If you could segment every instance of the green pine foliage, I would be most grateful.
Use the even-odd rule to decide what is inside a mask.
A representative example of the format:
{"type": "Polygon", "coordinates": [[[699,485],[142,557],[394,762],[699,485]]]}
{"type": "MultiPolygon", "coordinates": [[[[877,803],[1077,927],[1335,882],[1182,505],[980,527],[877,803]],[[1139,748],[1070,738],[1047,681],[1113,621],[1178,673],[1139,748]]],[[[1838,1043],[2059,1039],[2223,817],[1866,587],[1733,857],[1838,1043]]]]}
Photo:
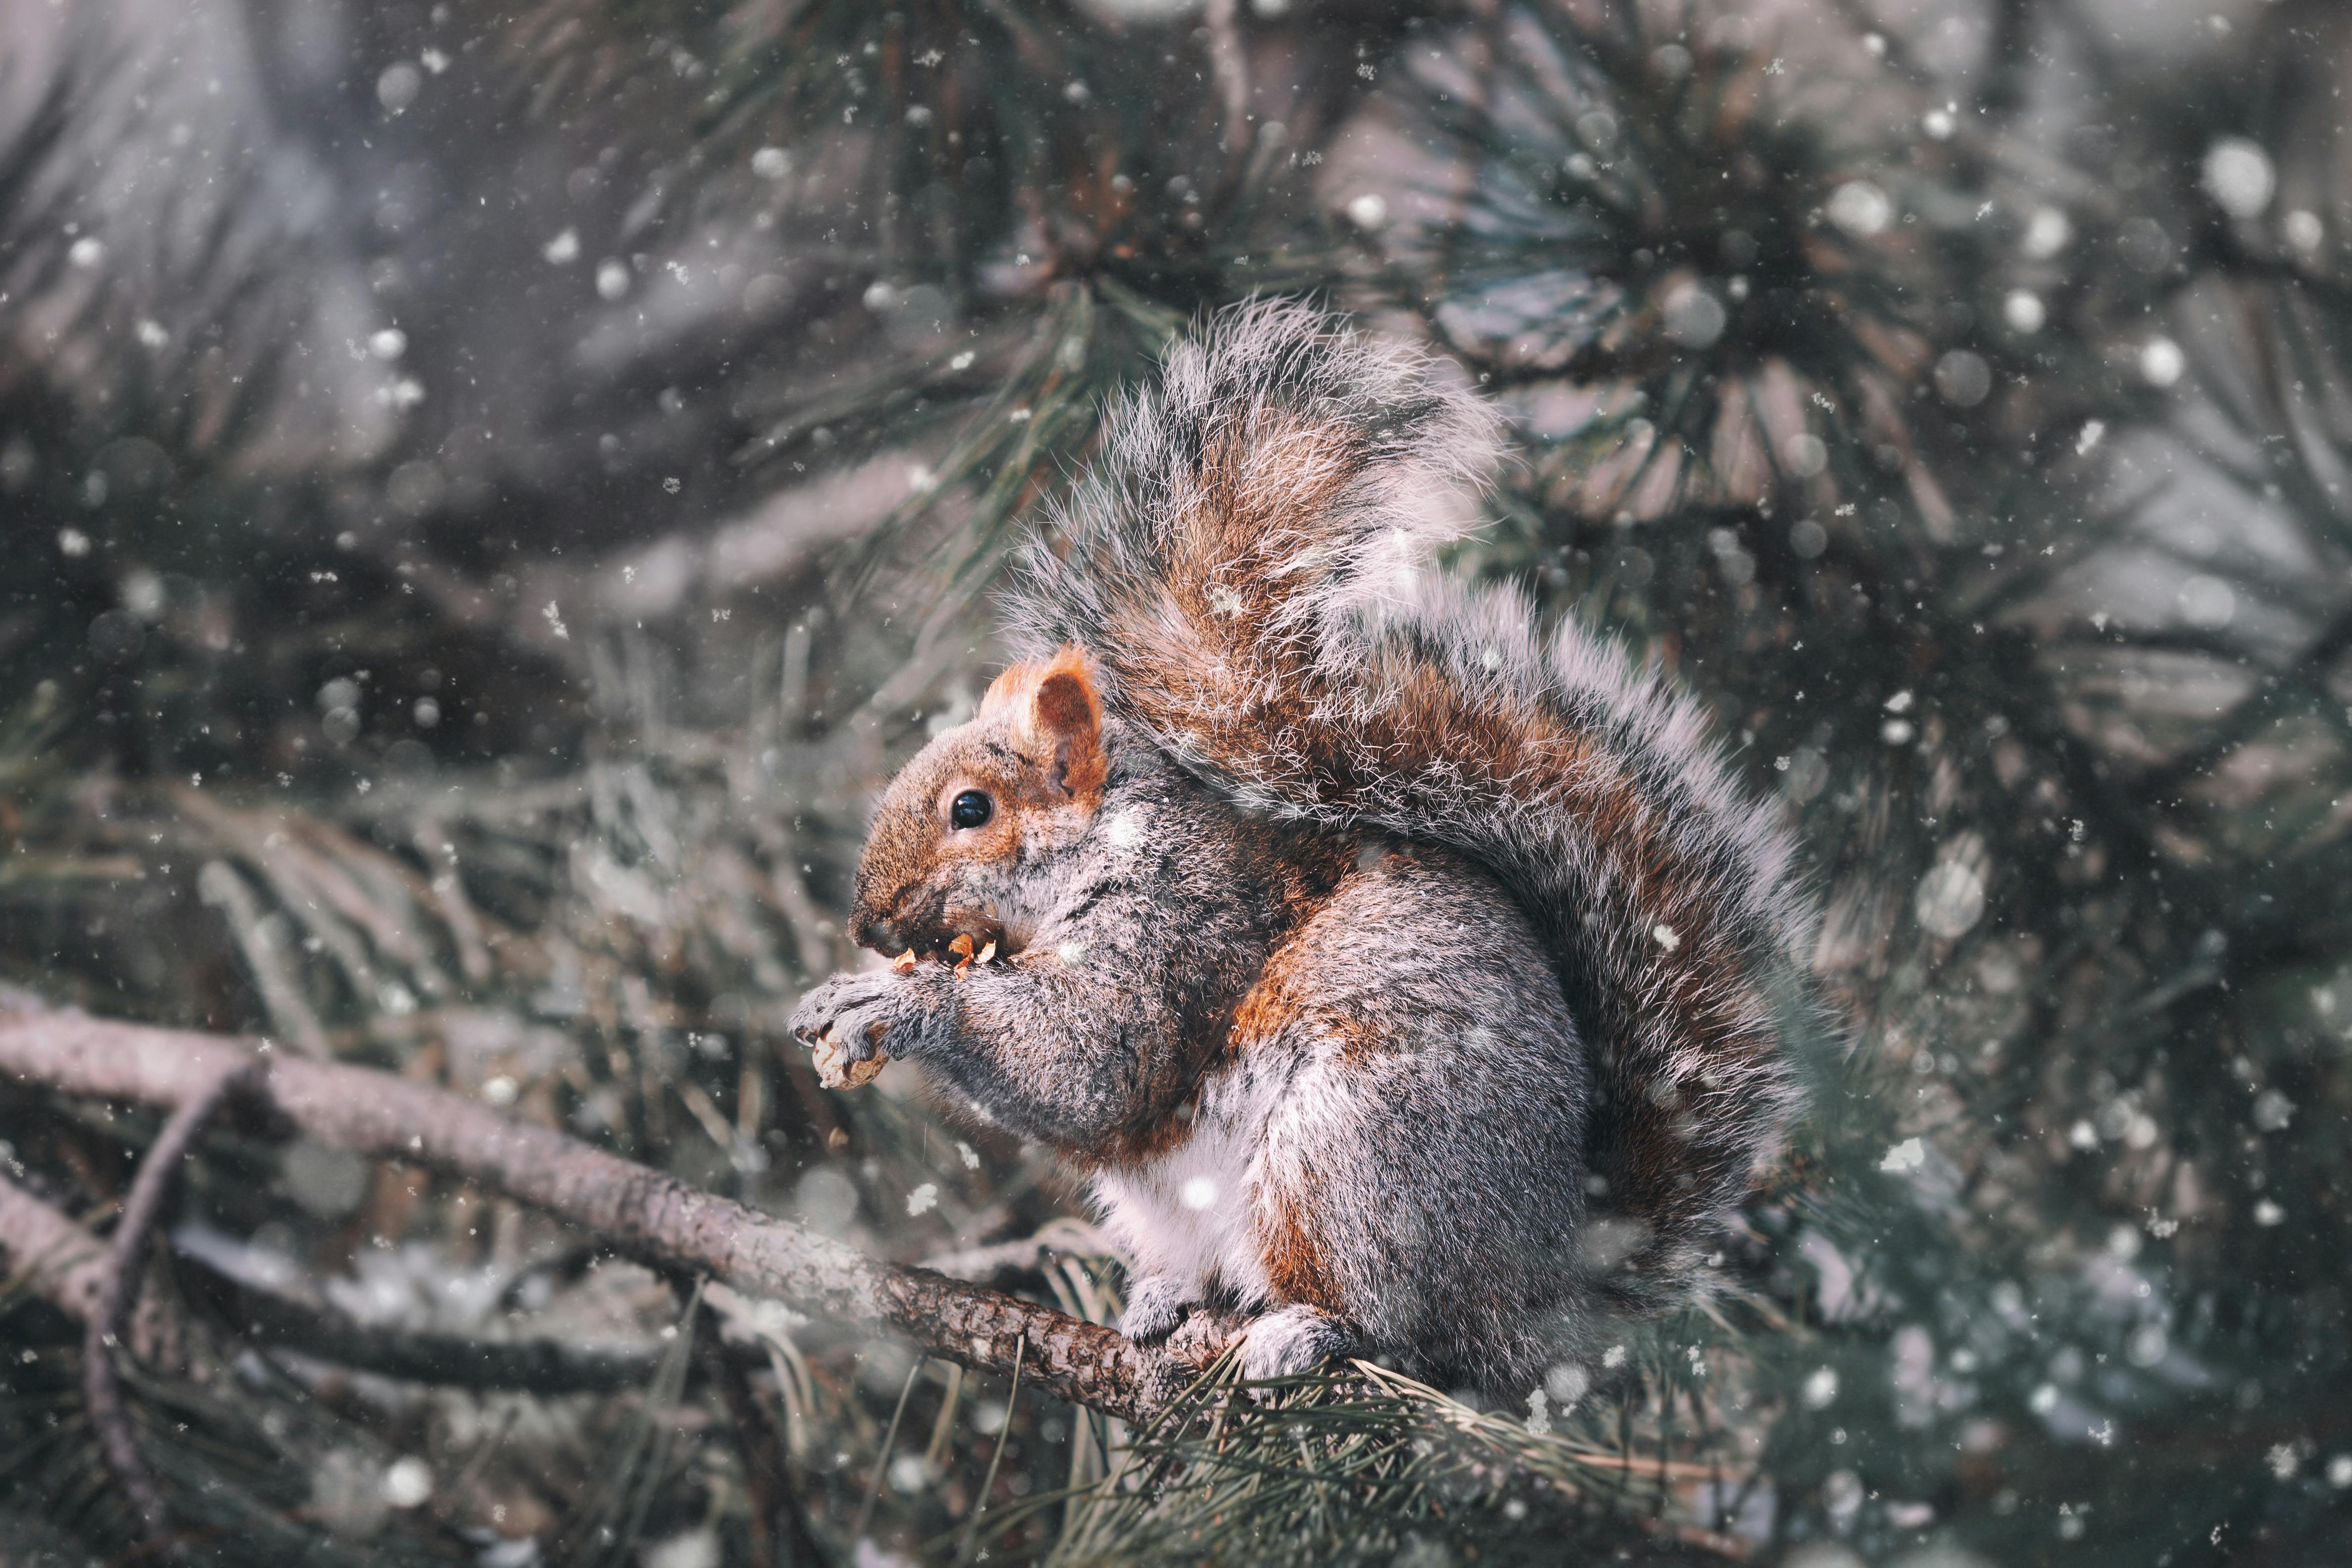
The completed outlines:
{"type": "MultiPolygon", "coordinates": [[[[1117,1316],[1119,1271],[1037,1153],[951,1126],[895,1069],[874,1093],[824,1095],[782,1026],[799,991],[850,956],[838,920],[871,792],[927,733],[968,714],[994,663],[985,597],[1003,552],[1088,458],[1098,410],[1201,312],[1258,292],[1305,292],[1448,357],[1507,413],[1519,451],[1459,569],[1525,584],[1700,691],[1749,778],[1801,823],[1829,911],[1816,965],[1843,1015],[1788,1158],[1723,1246],[1712,1295],[1496,1409],[1360,1364],[1312,1383],[1243,1391],[1224,1366],[1141,1432],[824,1322],[637,1270],[533,1214],[432,1175],[224,1130],[191,1162],[170,1252],[146,1288],[178,1331],[126,1358],[135,1428],[197,1562],[595,1563],[1753,1561],[1797,1564],[2315,1562],[2352,1544],[2344,1184],[2352,1100],[2352,318],[2337,91],[2352,33],[2324,0],[2200,10],[1993,0],[1927,13],[1853,0],[1811,16],[1685,0],[1539,0],[1488,5],[666,3],[310,8],[322,33],[232,5],[249,61],[198,93],[131,27],[125,0],[0,93],[0,980],[102,1013],[271,1037],[467,1091],[898,1259],[940,1259],[1102,1322],[1117,1316]],[[619,1394],[396,1380],[271,1347],[201,1284],[224,1270],[391,1334],[634,1346],[651,1371],[619,1394]]],[[[80,1410],[79,1330],[18,1279],[0,1300],[0,1560],[118,1560],[139,1547],[80,1410]]],[[[16,1086],[0,1098],[6,1178],[102,1232],[155,1121],[16,1086]]]]}

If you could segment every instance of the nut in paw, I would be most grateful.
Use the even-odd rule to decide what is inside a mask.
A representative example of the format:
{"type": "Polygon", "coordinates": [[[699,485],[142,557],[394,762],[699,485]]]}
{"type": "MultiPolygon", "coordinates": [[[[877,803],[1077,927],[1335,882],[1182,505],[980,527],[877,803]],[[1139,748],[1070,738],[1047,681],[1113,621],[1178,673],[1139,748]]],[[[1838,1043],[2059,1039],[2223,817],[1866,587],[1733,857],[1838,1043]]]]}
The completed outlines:
{"type": "Polygon", "coordinates": [[[813,1060],[821,1086],[827,1089],[855,1089],[870,1082],[887,1064],[888,1058],[877,1050],[859,1059],[849,1059],[845,1047],[834,1033],[828,1032],[818,1038],[813,1048],[813,1060]]]}
{"type": "Polygon", "coordinates": [[[795,1035],[813,1047],[814,1065],[824,1088],[856,1088],[871,1081],[893,1053],[888,1049],[894,1036],[907,1021],[907,1008],[914,999],[910,976],[893,973],[835,975],[810,992],[795,1010],[790,1026],[795,1035]]]}

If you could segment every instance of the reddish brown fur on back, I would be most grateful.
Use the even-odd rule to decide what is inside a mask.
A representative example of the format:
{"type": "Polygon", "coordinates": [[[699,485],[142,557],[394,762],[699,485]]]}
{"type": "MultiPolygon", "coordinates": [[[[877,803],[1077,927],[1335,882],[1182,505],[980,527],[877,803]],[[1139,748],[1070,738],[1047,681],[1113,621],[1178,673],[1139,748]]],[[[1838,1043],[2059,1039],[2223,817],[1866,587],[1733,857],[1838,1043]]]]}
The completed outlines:
{"type": "Polygon", "coordinates": [[[1291,934],[1272,952],[1254,984],[1234,1008],[1224,1054],[1238,1057],[1297,1022],[1342,1038],[1343,1055],[1372,1047],[1355,1026],[1313,1014],[1306,1001],[1314,982],[1301,972],[1316,962],[1315,955],[1297,937],[1329,903],[1337,888],[1358,861],[1358,847],[1353,840],[1328,835],[1300,836],[1293,839],[1294,851],[1283,888],[1284,921],[1291,934]]]}
{"type": "Polygon", "coordinates": [[[1287,540],[1279,520],[1286,515],[1311,515],[1332,505],[1347,486],[1361,475],[1366,458],[1353,432],[1341,426],[1266,417],[1253,426],[1248,409],[1213,437],[1201,455],[1199,507],[1178,535],[1181,559],[1167,582],[1178,605],[1192,622],[1233,623],[1236,637],[1260,626],[1276,606],[1285,588],[1274,567],[1287,540]],[[1216,603],[1203,602],[1203,586],[1216,603]]]}
{"type": "Polygon", "coordinates": [[[1276,1300],[1287,1305],[1308,1305],[1342,1317],[1348,1309],[1336,1278],[1307,1226],[1296,1194],[1277,1189],[1260,1194],[1259,1247],[1267,1279],[1276,1300]]]}
{"type": "Polygon", "coordinates": [[[1245,1053],[1255,1046],[1272,1039],[1296,1022],[1335,1047],[1339,1060],[1349,1066],[1360,1066],[1385,1050],[1387,1043],[1358,1019],[1314,1013],[1302,1005],[1297,974],[1302,964],[1296,946],[1286,946],[1275,953],[1258,980],[1235,1010],[1229,1047],[1235,1057],[1245,1053]]]}
{"type": "MultiPolygon", "coordinates": [[[[1331,731],[1318,710],[1333,694],[1306,657],[1262,659],[1283,644],[1239,634],[1212,648],[1192,622],[1123,617],[1118,663],[1128,699],[1149,726],[1192,736],[1216,764],[1229,736],[1243,766],[1255,761],[1267,733],[1284,734],[1307,748],[1299,760],[1327,802],[1346,805],[1372,782],[1358,775],[1356,759],[1371,755],[1402,770],[1426,769],[1499,795],[1532,784],[1538,803],[1582,824],[1607,870],[1592,887],[1609,929],[1645,935],[1661,925],[1675,931],[1675,947],[1645,942],[1640,983],[1622,989],[1590,973],[1566,975],[1592,1027],[1601,1088],[1616,1091],[1596,1123],[1594,1158],[1612,1183],[1609,1203],[1644,1220],[1657,1238],[1683,1237],[1745,1173],[1705,1167],[1713,1100],[1740,1092],[1705,1071],[1675,1084],[1656,1059],[1636,1068],[1626,1055],[1654,1052],[1664,1039],[1705,1043],[1706,1060],[1753,1070],[1779,1049],[1769,1013],[1707,895],[1707,876],[1645,826],[1646,807],[1637,786],[1592,739],[1545,714],[1513,704],[1482,705],[1433,668],[1403,672],[1391,704],[1366,715],[1344,748],[1322,749],[1331,731]]],[[[1245,602],[1224,620],[1245,620],[1271,606],[1245,602]]]]}
{"type": "Polygon", "coordinates": [[[1286,983],[1289,966],[1285,962],[1286,952],[1278,950],[1235,1010],[1231,1035],[1230,1049],[1237,1053],[1245,1050],[1254,1044],[1270,1039],[1300,1016],[1298,1005],[1286,983]]]}

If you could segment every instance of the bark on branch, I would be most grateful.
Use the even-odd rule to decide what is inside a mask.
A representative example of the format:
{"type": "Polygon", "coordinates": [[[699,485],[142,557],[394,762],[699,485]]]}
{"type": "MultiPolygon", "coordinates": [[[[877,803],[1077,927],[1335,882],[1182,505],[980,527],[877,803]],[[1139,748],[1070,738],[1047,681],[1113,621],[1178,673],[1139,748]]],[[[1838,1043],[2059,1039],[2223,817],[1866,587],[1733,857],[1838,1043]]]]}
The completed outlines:
{"type": "Polygon", "coordinates": [[[1037,1304],[919,1268],[896,1266],[542,1127],[498,1113],[468,1099],[369,1068],[294,1057],[240,1038],[131,1024],[17,1001],[18,994],[0,998],[0,1072],[24,1086],[173,1109],[194,1099],[234,1068],[252,1060],[264,1067],[253,1098],[311,1137],[373,1158],[406,1161],[463,1177],[560,1217],[651,1267],[705,1273],[747,1293],[781,1299],[812,1313],[893,1329],[929,1354],[977,1369],[1010,1373],[1019,1353],[1026,1377],[1062,1399],[1133,1421],[1149,1417],[1190,1384],[1216,1346],[1202,1342],[1181,1353],[1143,1348],[1116,1332],[1037,1304]]]}

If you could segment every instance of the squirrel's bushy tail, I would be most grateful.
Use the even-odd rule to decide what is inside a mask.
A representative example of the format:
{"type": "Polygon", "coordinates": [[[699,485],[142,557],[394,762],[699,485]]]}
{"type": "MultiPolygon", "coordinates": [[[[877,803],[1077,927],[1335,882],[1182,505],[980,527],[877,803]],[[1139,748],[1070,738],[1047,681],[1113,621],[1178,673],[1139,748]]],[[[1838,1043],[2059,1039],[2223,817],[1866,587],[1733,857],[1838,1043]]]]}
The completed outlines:
{"type": "Polygon", "coordinates": [[[1812,931],[1790,840],[1769,808],[1742,799],[1695,705],[1570,620],[1546,641],[1519,594],[1461,584],[1429,565],[1432,550],[1469,531],[1475,483],[1497,458],[1497,419],[1476,397],[1440,378],[1435,363],[1301,305],[1259,302],[1229,310],[1170,354],[1161,381],[1109,415],[1099,463],[1060,517],[1061,548],[1036,546],[1011,598],[1013,626],[1038,650],[1076,639],[1096,656],[1110,705],[1244,809],[1444,844],[1488,867],[1538,921],[1593,1054],[1594,1255],[1614,1293],[1637,1300],[1669,1299],[1777,1145],[1798,1090],[1783,1033],[1807,1011],[1801,960],[1812,931]]]}

